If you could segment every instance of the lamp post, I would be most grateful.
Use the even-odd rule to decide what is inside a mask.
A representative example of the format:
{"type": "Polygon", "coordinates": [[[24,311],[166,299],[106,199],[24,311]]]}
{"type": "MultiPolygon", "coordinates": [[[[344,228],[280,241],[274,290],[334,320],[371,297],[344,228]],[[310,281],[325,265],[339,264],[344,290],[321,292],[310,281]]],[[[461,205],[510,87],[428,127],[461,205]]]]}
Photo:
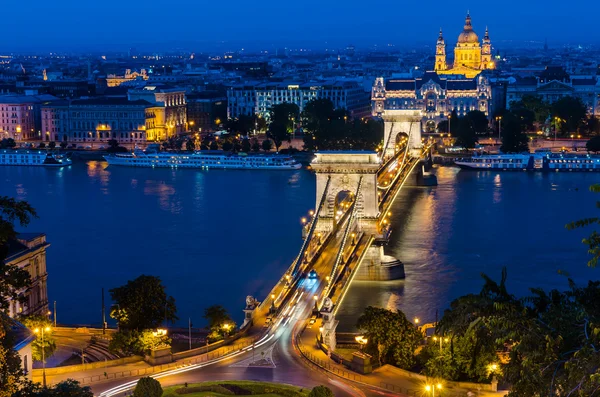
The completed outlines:
{"type": "Polygon", "coordinates": [[[435,385],[429,385],[429,384],[425,386],[425,390],[427,393],[427,394],[431,393],[431,397],[435,397],[435,389],[440,390],[442,389],[442,385],[439,383],[435,385]]]}
{"type": "Polygon", "coordinates": [[[46,382],[45,361],[45,333],[51,331],[51,327],[44,327],[40,328],[36,328],[33,333],[40,334],[41,334],[42,348],[41,346],[42,354],[43,376],[43,387],[46,388],[46,382]]]}
{"type": "Polygon", "coordinates": [[[449,341],[449,338],[444,338],[440,336],[438,339],[438,337],[434,336],[433,339],[433,340],[437,342],[438,340],[439,339],[440,353],[442,350],[442,341],[446,343],[450,342],[449,341]]]}
{"type": "Polygon", "coordinates": [[[368,343],[368,339],[363,336],[357,336],[356,335],[355,340],[359,343],[361,352],[362,352],[363,348],[363,346],[367,344],[368,343]]]}
{"type": "Polygon", "coordinates": [[[500,142],[501,138],[501,126],[502,116],[497,116],[496,119],[498,122],[498,143],[500,142]]]}

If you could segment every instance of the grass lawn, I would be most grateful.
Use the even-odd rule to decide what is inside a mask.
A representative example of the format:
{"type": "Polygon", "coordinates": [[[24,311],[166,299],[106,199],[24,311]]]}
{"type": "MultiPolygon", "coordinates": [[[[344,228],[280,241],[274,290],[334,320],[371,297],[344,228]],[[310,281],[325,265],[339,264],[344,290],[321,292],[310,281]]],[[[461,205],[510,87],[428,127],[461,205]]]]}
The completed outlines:
{"type": "Polygon", "coordinates": [[[181,396],[190,397],[206,397],[210,396],[219,397],[244,396],[263,397],[307,397],[311,389],[302,388],[285,384],[251,381],[212,381],[208,382],[188,384],[186,389],[184,384],[165,388],[162,397],[177,397],[181,396]]]}

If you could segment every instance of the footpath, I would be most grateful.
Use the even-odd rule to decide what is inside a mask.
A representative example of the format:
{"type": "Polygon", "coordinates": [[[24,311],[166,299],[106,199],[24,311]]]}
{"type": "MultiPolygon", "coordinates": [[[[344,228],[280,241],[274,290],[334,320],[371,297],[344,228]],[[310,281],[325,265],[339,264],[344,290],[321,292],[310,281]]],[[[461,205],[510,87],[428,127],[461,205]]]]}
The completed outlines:
{"type": "MultiPolygon", "coordinates": [[[[375,369],[369,374],[363,375],[352,371],[335,359],[335,357],[331,357],[321,349],[317,342],[317,338],[319,334],[320,322],[316,322],[311,328],[306,327],[296,338],[294,345],[309,364],[338,377],[362,384],[376,387],[390,391],[397,395],[411,397],[425,395],[426,378],[418,374],[409,373],[389,365],[385,365],[375,369]]],[[[447,385],[443,385],[443,396],[451,397],[505,397],[506,391],[495,392],[482,390],[475,388],[461,388],[447,385]]]]}

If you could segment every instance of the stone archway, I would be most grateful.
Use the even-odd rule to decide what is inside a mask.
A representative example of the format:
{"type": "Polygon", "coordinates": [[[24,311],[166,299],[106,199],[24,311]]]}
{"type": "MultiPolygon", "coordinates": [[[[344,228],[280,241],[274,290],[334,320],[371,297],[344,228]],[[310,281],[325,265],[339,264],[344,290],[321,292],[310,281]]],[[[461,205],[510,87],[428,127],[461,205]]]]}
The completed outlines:
{"type": "Polygon", "coordinates": [[[396,137],[400,132],[409,135],[409,149],[412,155],[416,157],[420,157],[420,150],[422,146],[421,137],[421,130],[422,112],[419,110],[386,110],[383,116],[384,122],[384,146],[385,151],[384,156],[387,157],[394,155],[395,145],[394,145],[396,137]]]}
{"type": "Polygon", "coordinates": [[[373,226],[373,234],[377,230],[376,225],[379,214],[379,209],[377,193],[377,172],[382,163],[376,152],[319,152],[311,164],[316,173],[317,181],[316,204],[318,208],[324,194],[326,198],[323,207],[319,210],[317,229],[321,231],[330,231],[336,223],[335,217],[341,209],[340,204],[350,204],[356,200],[356,209],[361,221],[361,225],[368,227],[371,222],[373,226]],[[359,184],[361,184],[361,189],[355,197],[359,184]]]}

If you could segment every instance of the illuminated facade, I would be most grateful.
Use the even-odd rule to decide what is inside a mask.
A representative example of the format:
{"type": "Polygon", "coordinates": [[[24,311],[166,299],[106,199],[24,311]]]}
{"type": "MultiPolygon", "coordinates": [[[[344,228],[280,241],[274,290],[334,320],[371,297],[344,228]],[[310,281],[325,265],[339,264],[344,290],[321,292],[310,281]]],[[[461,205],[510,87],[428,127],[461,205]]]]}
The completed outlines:
{"type": "Polygon", "coordinates": [[[124,76],[118,76],[113,74],[107,76],[106,81],[108,87],[114,87],[119,86],[125,83],[131,82],[137,80],[148,80],[149,77],[146,70],[142,69],[139,73],[135,71],[132,72],[131,69],[126,69],[124,76]]]}
{"type": "Polygon", "coordinates": [[[50,244],[46,242],[46,235],[37,233],[22,233],[18,235],[16,240],[12,240],[7,243],[8,247],[8,254],[5,260],[5,264],[15,266],[28,272],[32,282],[26,287],[16,292],[20,298],[19,300],[9,300],[8,314],[11,318],[20,315],[30,315],[35,314],[46,315],[48,308],[47,286],[46,251],[50,244]]]}
{"type": "Polygon", "coordinates": [[[495,65],[492,59],[491,46],[491,42],[487,28],[482,42],[480,43],[479,38],[473,29],[471,22],[471,16],[467,14],[463,31],[459,36],[454,51],[454,59],[453,66],[449,67],[446,57],[446,43],[441,29],[436,45],[435,70],[439,75],[449,74],[462,75],[468,78],[474,78],[483,70],[494,69],[495,65]]]}
{"type": "Polygon", "coordinates": [[[385,79],[381,77],[376,79],[372,91],[372,115],[380,117],[385,116],[386,111],[409,110],[419,111],[422,116],[421,129],[431,132],[435,130],[440,121],[447,120],[453,109],[460,116],[464,116],[470,111],[479,110],[490,118],[491,112],[491,86],[487,77],[482,75],[469,79],[453,79],[438,75],[436,72],[427,72],[421,78],[403,79],[385,79]]]}
{"type": "Polygon", "coordinates": [[[268,82],[252,84],[242,84],[231,87],[227,92],[228,108],[228,118],[236,118],[242,115],[259,115],[264,118],[269,118],[269,109],[275,105],[283,103],[295,103],[301,112],[307,103],[315,99],[330,99],[336,109],[340,108],[347,109],[352,118],[358,118],[368,116],[370,112],[369,105],[369,97],[361,85],[354,81],[329,81],[325,82],[290,83],[286,82],[268,82]]]}
{"type": "Polygon", "coordinates": [[[51,95],[44,94],[42,95],[6,95],[0,96],[0,139],[11,138],[17,141],[41,139],[41,135],[40,128],[41,128],[40,115],[39,111],[41,104],[59,99],[51,95]]]}
{"type": "Polygon", "coordinates": [[[130,101],[143,100],[154,104],[156,109],[151,112],[154,114],[154,119],[148,131],[147,137],[149,141],[163,141],[178,134],[188,130],[187,119],[187,103],[184,89],[176,88],[160,85],[149,85],[139,89],[130,89],[128,92],[128,97],[130,101]]]}

